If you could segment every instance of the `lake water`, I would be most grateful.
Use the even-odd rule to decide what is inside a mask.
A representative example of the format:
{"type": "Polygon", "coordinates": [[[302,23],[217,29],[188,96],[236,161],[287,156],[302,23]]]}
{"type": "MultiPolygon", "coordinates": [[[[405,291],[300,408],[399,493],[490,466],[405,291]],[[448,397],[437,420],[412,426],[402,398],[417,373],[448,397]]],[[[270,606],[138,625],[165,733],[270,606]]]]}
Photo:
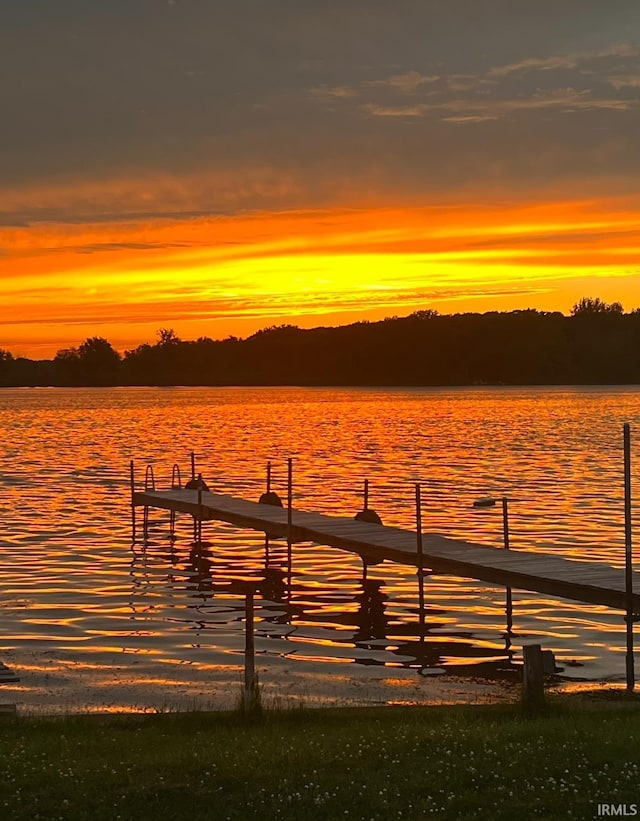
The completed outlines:
{"type": "Polygon", "coordinates": [[[267,571],[263,536],[214,522],[204,525],[208,549],[194,554],[189,517],[179,518],[176,543],[168,538],[168,514],[152,510],[150,543],[131,545],[128,464],[133,457],[142,484],[145,464],[153,464],[158,488],[169,487],[174,461],[188,474],[190,449],[196,450],[198,466],[212,489],[256,500],[264,489],[266,460],[272,460],[274,487],[285,497],[286,457],[294,457],[295,506],[305,509],[352,516],[361,506],[362,478],[371,480],[371,503],[387,525],[414,526],[413,483],[422,482],[424,530],[500,546],[503,525],[499,508],[473,509],[472,502],[483,495],[509,496],[512,549],[549,552],[618,565],[624,563],[622,423],[632,423],[634,484],[640,477],[640,390],[632,388],[423,389],[4,389],[0,394],[0,659],[13,648],[62,655],[92,670],[111,663],[132,664],[141,676],[147,663],[165,665],[166,677],[241,663],[243,646],[242,600],[229,585],[236,579],[259,581],[256,628],[258,657],[274,671],[283,663],[330,671],[363,665],[409,668],[419,674],[447,671],[463,675],[504,675],[521,656],[521,643],[537,640],[554,652],[567,677],[620,680],[624,677],[624,625],[621,612],[514,590],[513,634],[506,632],[505,589],[470,580],[433,576],[426,583],[426,634],[420,637],[415,570],[386,563],[370,568],[365,588],[359,557],[310,543],[294,546],[294,580],[290,604],[284,595],[285,545],[270,544],[267,571]]]}

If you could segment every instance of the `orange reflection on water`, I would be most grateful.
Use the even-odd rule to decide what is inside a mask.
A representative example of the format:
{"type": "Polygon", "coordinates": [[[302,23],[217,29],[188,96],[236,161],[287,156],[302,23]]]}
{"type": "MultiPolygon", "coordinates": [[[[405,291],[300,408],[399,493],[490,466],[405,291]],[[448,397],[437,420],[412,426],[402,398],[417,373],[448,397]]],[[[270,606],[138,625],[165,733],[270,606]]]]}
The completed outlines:
{"type": "MultiPolygon", "coordinates": [[[[206,522],[207,551],[193,556],[191,519],[178,517],[177,542],[170,541],[168,514],[152,510],[149,543],[131,546],[127,461],[154,462],[158,486],[168,487],[174,458],[188,476],[188,449],[196,446],[198,467],[213,488],[255,500],[264,489],[266,460],[273,459],[273,486],[284,496],[287,456],[294,455],[295,505],[351,517],[362,505],[362,478],[369,478],[372,503],[387,524],[414,528],[413,482],[422,483],[424,530],[484,544],[501,545],[503,520],[497,508],[478,515],[472,500],[486,495],[509,496],[512,550],[554,551],[575,558],[618,564],[624,555],[621,509],[620,426],[624,420],[640,431],[640,393],[636,390],[596,389],[370,390],[232,389],[153,389],[5,391],[0,394],[0,510],[5,524],[0,545],[0,601],[5,644],[66,655],[102,683],[101,666],[127,668],[131,681],[187,682],[203,671],[239,673],[244,643],[244,600],[232,587],[239,579],[256,582],[256,658],[268,665],[295,663],[302,669],[317,662],[331,673],[331,665],[423,668],[518,664],[522,644],[536,640],[554,652],[565,673],[596,678],[624,675],[624,626],[619,612],[514,590],[513,628],[507,638],[505,590],[450,576],[430,576],[425,584],[426,610],[423,628],[419,620],[415,569],[386,563],[368,569],[368,588],[358,556],[316,545],[293,546],[293,586],[289,600],[286,579],[286,545],[272,540],[267,558],[263,535],[206,522]]],[[[634,443],[634,488],[637,483],[640,452],[634,443]]],[[[53,669],[44,663],[33,672],[53,669]]]]}

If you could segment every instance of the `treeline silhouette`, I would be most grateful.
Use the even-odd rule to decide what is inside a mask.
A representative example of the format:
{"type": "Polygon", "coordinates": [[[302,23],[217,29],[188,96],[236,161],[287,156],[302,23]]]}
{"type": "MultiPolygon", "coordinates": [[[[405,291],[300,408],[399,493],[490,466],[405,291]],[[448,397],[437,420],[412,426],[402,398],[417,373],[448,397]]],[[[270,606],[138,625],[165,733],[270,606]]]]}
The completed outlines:
{"type": "Polygon", "coordinates": [[[607,303],[597,298],[584,298],[573,307],[571,315],[533,310],[442,315],[432,310],[422,310],[405,317],[393,317],[375,322],[358,322],[347,326],[304,329],[291,325],[272,326],[243,339],[232,337],[215,341],[206,337],[184,342],[170,329],[160,329],[156,344],[143,344],[121,356],[104,337],[91,337],[76,348],[60,350],[52,360],[33,360],[16,357],[0,348],[0,386],[63,386],[284,385],[423,386],[550,384],[640,384],[640,308],[626,314],[619,303],[607,303]]]}

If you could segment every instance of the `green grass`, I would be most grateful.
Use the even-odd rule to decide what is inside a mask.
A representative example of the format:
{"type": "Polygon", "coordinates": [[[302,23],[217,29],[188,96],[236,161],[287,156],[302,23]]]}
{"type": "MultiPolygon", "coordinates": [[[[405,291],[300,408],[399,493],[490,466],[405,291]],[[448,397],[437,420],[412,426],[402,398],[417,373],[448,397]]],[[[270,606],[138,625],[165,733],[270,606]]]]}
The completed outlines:
{"type": "Polygon", "coordinates": [[[44,819],[107,821],[151,819],[305,819],[465,819],[596,818],[597,803],[640,803],[640,710],[636,707],[581,710],[554,706],[541,715],[526,715],[516,706],[342,709],[267,713],[260,722],[249,723],[232,714],[167,714],[151,716],[75,717],[60,719],[1,719],[0,733],[0,817],[9,821],[44,819]]]}

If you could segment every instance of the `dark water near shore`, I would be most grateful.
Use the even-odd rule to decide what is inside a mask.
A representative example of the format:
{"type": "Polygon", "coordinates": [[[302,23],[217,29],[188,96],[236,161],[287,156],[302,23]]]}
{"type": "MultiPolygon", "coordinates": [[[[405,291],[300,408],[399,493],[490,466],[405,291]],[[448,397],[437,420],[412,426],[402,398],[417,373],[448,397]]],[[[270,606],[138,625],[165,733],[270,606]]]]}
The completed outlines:
{"type": "Polygon", "coordinates": [[[622,482],[622,422],[632,423],[634,484],[640,479],[640,390],[631,388],[471,389],[450,390],[228,389],[25,389],[0,391],[0,651],[16,647],[68,654],[87,666],[130,657],[142,674],[147,660],[166,663],[168,680],[176,668],[238,664],[243,646],[242,599],[229,585],[235,579],[259,580],[257,651],[266,659],[286,658],[299,664],[407,666],[425,672],[441,670],[494,674],[520,658],[521,643],[534,640],[555,651],[566,676],[616,680],[624,677],[624,628],[621,612],[514,590],[513,635],[506,635],[505,590],[474,581],[435,576],[426,583],[426,635],[420,637],[415,570],[385,563],[370,569],[365,587],[359,557],[316,545],[295,545],[293,599],[288,607],[282,579],[287,557],[283,544],[271,544],[267,570],[263,536],[210,522],[204,527],[209,549],[193,554],[188,517],[178,520],[178,541],[168,539],[168,514],[152,512],[151,544],[131,546],[127,463],[153,464],[158,485],[168,487],[174,460],[188,473],[188,450],[196,449],[199,466],[212,489],[256,499],[264,488],[264,465],[271,458],[276,486],[284,496],[285,458],[295,458],[295,503],[299,508],[350,515],[360,508],[361,480],[371,481],[371,502],[388,525],[414,526],[413,482],[423,483],[424,529],[487,544],[501,544],[502,524],[499,508],[475,510],[471,502],[480,496],[506,494],[510,499],[512,548],[548,552],[619,565],[624,561],[622,482]]]}

